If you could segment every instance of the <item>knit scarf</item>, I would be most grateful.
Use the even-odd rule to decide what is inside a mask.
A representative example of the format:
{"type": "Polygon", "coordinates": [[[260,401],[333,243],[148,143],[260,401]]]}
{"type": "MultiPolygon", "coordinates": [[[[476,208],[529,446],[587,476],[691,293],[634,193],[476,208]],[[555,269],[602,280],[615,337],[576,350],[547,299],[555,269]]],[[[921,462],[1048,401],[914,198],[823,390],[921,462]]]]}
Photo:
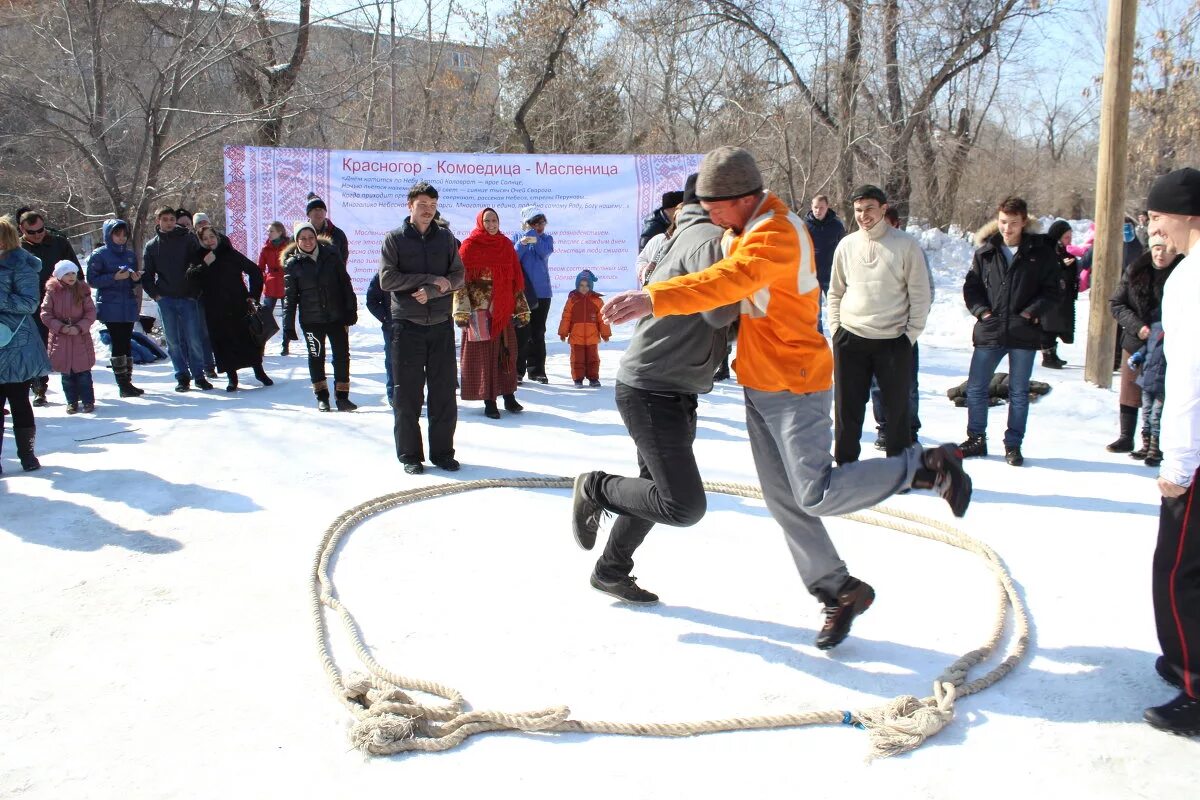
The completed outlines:
{"type": "Polygon", "coordinates": [[[460,256],[465,268],[467,282],[478,281],[490,272],[492,283],[491,325],[493,338],[499,338],[509,323],[516,306],[516,295],[524,290],[524,278],[518,257],[510,239],[504,233],[489,234],[483,226],[483,217],[486,212],[496,210],[486,207],[477,215],[475,227],[460,246],[460,256]]]}

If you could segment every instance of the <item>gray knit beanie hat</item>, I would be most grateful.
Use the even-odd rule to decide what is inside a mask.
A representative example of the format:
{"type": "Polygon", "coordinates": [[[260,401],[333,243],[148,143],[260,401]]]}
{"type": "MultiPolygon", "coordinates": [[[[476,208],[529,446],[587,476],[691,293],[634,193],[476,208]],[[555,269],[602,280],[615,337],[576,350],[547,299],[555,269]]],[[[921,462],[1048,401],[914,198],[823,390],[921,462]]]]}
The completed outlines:
{"type": "Polygon", "coordinates": [[[700,165],[696,185],[696,194],[698,199],[706,201],[716,201],[736,198],[756,193],[763,189],[762,177],[754,158],[750,152],[742,148],[729,146],[724,146],[714,149],[705,155],[700,165]]]}

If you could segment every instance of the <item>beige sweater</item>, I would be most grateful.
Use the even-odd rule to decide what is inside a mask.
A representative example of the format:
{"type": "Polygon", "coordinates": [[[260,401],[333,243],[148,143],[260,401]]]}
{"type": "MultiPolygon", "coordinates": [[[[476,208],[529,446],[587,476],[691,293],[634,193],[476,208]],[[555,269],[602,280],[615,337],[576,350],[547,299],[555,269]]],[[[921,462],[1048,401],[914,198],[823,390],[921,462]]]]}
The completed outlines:
{"type": "Polygon", "coordinates": [[[881,220],[868,231],[860,229],[842,239],[834,254],[828,298],[828,318],[832,334],[843,326],[853,334],[869,339],[894,339],[904,334],[914,343],[925,327],[932,299],[929,273],[924,254],[915,238],[881,220]]]}

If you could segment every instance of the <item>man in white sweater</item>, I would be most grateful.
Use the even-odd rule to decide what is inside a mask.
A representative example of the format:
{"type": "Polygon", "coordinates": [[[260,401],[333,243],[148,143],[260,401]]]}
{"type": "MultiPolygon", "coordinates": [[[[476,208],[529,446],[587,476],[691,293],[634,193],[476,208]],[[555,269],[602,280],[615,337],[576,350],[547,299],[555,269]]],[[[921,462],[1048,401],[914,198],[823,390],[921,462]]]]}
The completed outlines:
{"type": "Polygon", "coordinates": [[[878,383],[886,412],[885,449],[889,456],[902,453],[911,443],[909,397],[911,385],[912,347],[924,328],[931,303],[931,287],[925,257],[915,238],[889,225],[884,218],[888,198],[880,188],[868,184],[856,190],[851,198],[859,229],[842,239],[835,250],[828,296],[828,312],[834,356],[835,422],[834,460],[840,465],[857,461],[861,451],[860,438],[873,376],[878,383]]]}
{"type": "Polygon", "coordinates": [[[1159,641],[1163,654],[1155,663],[1157,674],[1180,692],[1168,703],[1145,710],[1145,720],[1154,727],[1181,735],[1200,736],[1200,503],[1195,502],[1200,474],[1200,316],[1196,312],[1200,305],[1200,171],[1185,167],[1157,178],[1149,193],[1150,235],[1165,237],[1185,258],[1174,269],[1164,288],[1162,306],[1163,346],[1167,363],[1165,396],[1161,420],[1161,448],[1164,454],[1157,484],[1162,496],[1157,544],[1153,560],[1153,599],[1159,641]]]}

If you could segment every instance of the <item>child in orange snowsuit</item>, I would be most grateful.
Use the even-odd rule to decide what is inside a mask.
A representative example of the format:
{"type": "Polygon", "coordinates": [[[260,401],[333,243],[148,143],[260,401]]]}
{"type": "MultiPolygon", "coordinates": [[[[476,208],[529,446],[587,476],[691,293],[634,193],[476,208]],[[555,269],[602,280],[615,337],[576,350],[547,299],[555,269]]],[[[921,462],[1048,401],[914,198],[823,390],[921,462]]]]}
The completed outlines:
{"type": "Polygon", "coordinates": [[[602,296],[592,291],[596,278],[589,270],[584,270],[576,277],[576,289],[569,294],[559,327],[560,340],[566,341],[569,337],[571,348],[570,358],[572,377],[576,387],[582,387],[584,378],[588,378],[590,387],[599,387],[599,359],[598,344],[601,339],[606,342],[611,338],[611,328],[601,317],[600,311],[603,304],[602,296]]]}

